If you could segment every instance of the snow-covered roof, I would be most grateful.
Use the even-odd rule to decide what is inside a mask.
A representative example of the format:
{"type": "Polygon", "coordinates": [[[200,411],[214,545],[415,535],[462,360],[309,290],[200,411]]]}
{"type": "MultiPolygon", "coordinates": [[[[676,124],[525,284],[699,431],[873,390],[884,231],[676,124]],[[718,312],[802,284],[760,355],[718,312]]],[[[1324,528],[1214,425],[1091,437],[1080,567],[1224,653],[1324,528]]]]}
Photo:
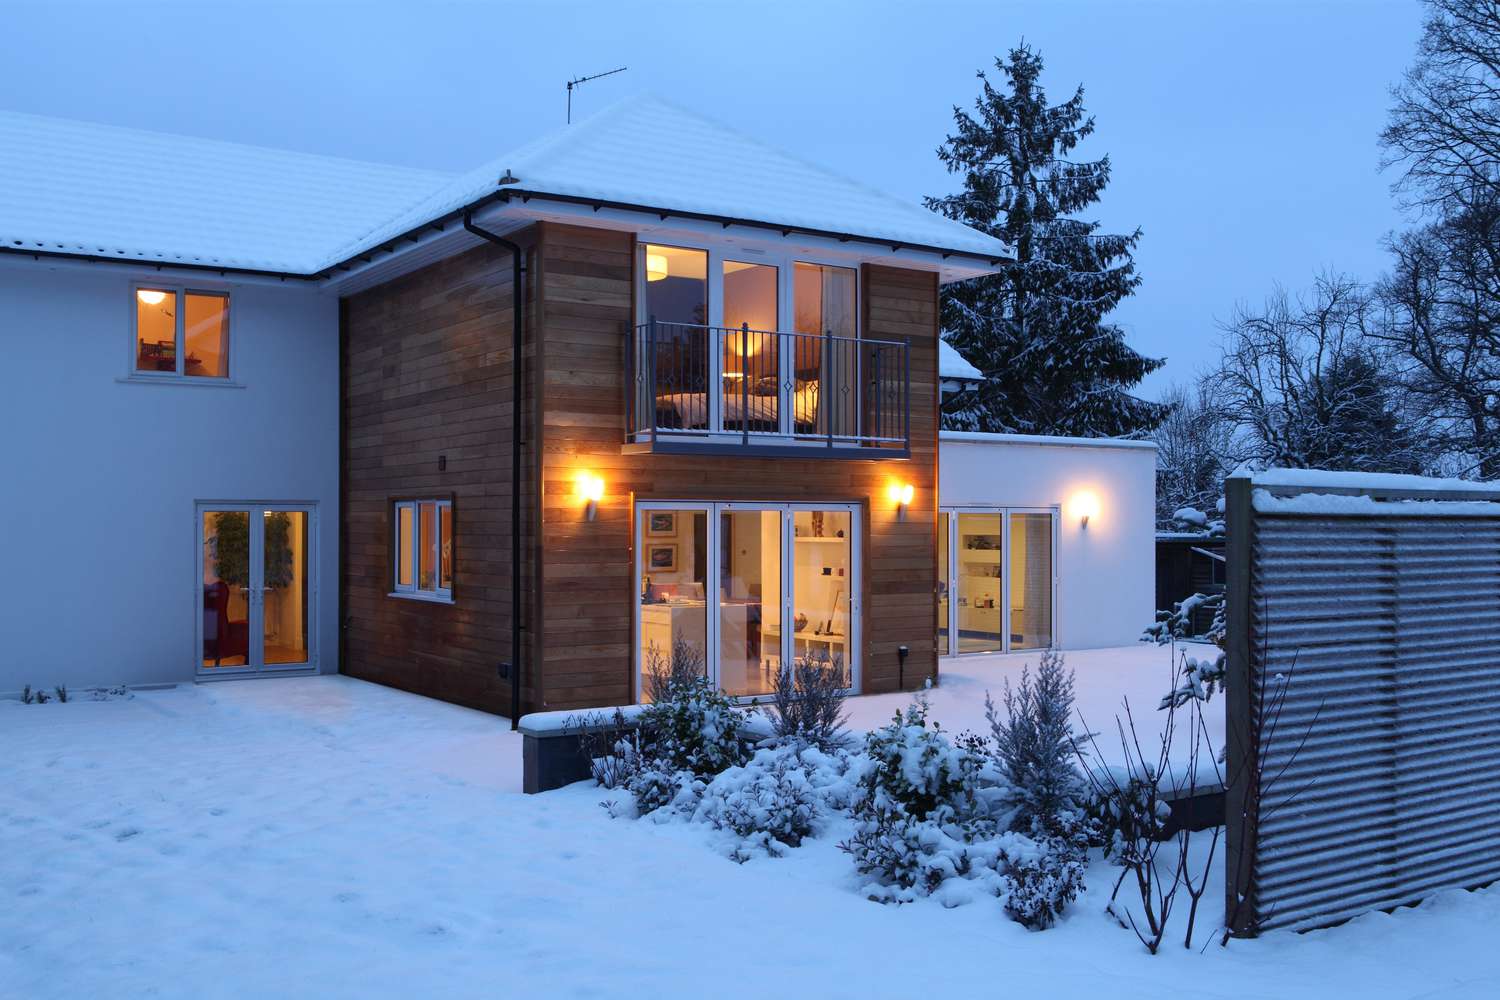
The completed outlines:
{"type": "Polygon", "coordinates": [[[465,173],[377,231],[338,252],[336,264],[499,191],[545,195],[696,214],[890,242],[894,244],[993,257],[1009,256],[1009,248],[997,239],[913,204],[799,159],[741,133],[653,96],[641,95],[623,100],[579,123],[561,129],[465,173]],[[498,180],[508,174],[515,183],[502,186],[498,180]]]}
{"type": "Polygon", "coordinates": [[[962,355],[945,340],[939,339],[939,378],[975,382],[982,381],[984,377],[982,372],[962,357],[962,355]]]}
{"type": "Polygon", "coordinates": [[[449,179],[448,174],[191,137],[0,111],[0,244],[9,249],[304,274],[321,270],[336,247],[356,241],[449,179]]]}
{"type": "Polygon", "coordinates": [[[636,97],[457,175],[0,111],[0,245],[8,249],[315,275],[444,217],[504,193],[588,201],[737,220],[810,233],[877,241],[900,247],[993,258],[1010,253],[1000,240],[806,162],[657,98],[636,97]],[[516,182],[499,184],[508,171],[516,182]]]}

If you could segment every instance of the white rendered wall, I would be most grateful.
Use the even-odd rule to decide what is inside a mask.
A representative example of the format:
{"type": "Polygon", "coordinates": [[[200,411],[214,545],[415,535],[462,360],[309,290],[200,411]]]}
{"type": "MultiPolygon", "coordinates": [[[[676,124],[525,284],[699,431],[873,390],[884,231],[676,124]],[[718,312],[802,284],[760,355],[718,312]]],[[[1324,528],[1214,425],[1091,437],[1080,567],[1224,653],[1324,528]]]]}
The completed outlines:
{"type": "Polygon", "coordinates": [[[197,561],[197,500],[316,503],[310,641],[321,672],[337,671],[338,407],[338,298],[303,286],[218,277],[179,277],[122,267],[0,257],[0,415],[4,429],[0,460],[0,696],[29,684],[42,687],[192,682],[200,652],[195,635],[203,597],[197,561]],[[230,291],[231,379],[244,387],[129,384],[133,280],[230,291]]]}
{"type": "Polygon", "coordinates": [[[1155,448],[1146,443],[943,432],[939,441],[939,506],[1059,507],[1055,626],[1059,648],[1080,649],[1133,644],[1154,618],[1154,522],[1155,448]],[[1096,498],[1098,511],[1083,528],[1079,500],[1087,494],[1096,498]]]}

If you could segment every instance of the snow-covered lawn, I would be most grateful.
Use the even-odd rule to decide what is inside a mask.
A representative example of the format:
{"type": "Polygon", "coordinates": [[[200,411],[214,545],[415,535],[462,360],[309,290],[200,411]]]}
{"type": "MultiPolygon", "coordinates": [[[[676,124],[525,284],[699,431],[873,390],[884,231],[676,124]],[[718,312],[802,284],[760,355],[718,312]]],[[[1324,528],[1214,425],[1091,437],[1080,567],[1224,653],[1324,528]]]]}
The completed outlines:
{"type": "MultiPolygon", "coordinates": [[[[1097,750],[1107,764],[1125,764],[1116,719],[1125,719],[1124,703],[1127,699],[1144,752],[1154,757],[1166,715],[1157,709],[1162,697],[1174,688],[1176,679],[1171,647],[1142,643],[1124,647],[1065,652],[1065,664],[1075,675],[1075,710],[1096,737],[1097,750]]],[[[927,693],[932,718],[955,735],[965,731],[988,732],[984,705],[987,691],[1000,706],[1005,682],[1018,687],[1024,668],[1036,673],[1040,652],[1001,654],[976,654],[944,659],[940,666],[940,686],[927,693]]],[[[904,693],[851,698],[850,725],[867,730],[887,723],[911,698],[904,693]]],[[[1215,751],[1224,745],[1225,725],[1222,697],[1215,696],[1203,708],[1208,737],[1215,751]]],[[[1186,760],[1188,749],[1188,711],[1182,708],[1177,715],[1173,761],[1186,760]]],[[[1213,648],[1201,643],[1185,647],[1191,655],[1207,659],[1213,648]]],[[[1200,768],[1200,781],[1213,781],[1216,773],[1206,760],[1200,768]]]]}
{"type": "MultiPolygon", "coordinates": [[[[225,683],[139,694],[133,700],[40,706],[0,703],[0,893],[0,997],[428,996],[901,997],[1033,996],[1052,997],[1475,997],[1500,995],[1500,890],[1446,894],[1417,909],[1363,917],[1340,928],[1152,957],[1101,913],[1113,869],[1095,865],[1086,894],[1056,929],[1034,934],[1007,920],[994,900],[946,910],[932,899],[896,908],[862,900],[834,830],[785,857],[736,865],[711,849],[706,827],[610,819],[597,804],[604,793],[585,784],[530,798],[517,793],[520,746],[500,719],[341,677],[225,683]]],[[[954,672],[933,704],[956,713],[965,690],[954,672]]],[[[1212,925],[1221,907],[1215,894],[1204,917],[1212,925]]],[[[889,714],[872,698],[857,713],[889,714]]],[[[980,698],[988,674],[968,686],[980,698]]]]}

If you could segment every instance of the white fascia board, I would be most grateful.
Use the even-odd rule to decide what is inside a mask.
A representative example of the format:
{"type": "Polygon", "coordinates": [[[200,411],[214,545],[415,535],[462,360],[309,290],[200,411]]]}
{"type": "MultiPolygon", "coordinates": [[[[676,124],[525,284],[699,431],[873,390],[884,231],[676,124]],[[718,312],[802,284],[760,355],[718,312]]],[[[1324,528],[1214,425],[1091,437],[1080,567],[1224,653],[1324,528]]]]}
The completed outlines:
{"type": "MultiPolygon", "coordinates": [[[[905,248],[897,250],[882,249],[880,241],[842,240],[791,231],[784,236],[763,227],[733,224],[604,206],[596,210],[587,205],[534,197],[490,204],[474,212],[473,223],[504,237],[540,221],[636,233],[641,241],[734,247],[773,253],[802,252],[821,261],[854,267],[867,262],[937,272],[942,284],[993,273],[996,269],[976,258],[967,258],[905,248]]],[[[412,239],[403,239],[393,250],[368,250],[369,262],[359,262],[346,271],[337,269],[320,284],[346,295],[476,246],[479,238],[455,239],[455,230],[463,234],[461,218],[447,222],[443,231],[430,230],[412,239]],[[403,258],[411,260],[409,267],[400,265],[403,258]]]]}
{"type": "Polygon", "coordinates": [[[270,287],[295,288],[318,291],[324,283],[289,275],[285,277],[245,272],[229,267],[221,269],[123,259],[117,260],[109,259],[97,260],[66,257],[40,251],[34,255],[19,253],[0,253],[0,268],[42,268],[55,271],[84,271],[101,268],[138,280],[149,281],[153,279],[179,286],[257,285],[270,287]]]}
{"type": "Polygon", "coordinates": [[[994,433],[961,431],[940,431],[940,441],[945,442],[1038,447],[1062,447],[1119,449],[1155,451],[1157,447],[1154,442],[1146,440],[1136,440],[994,433]]]}

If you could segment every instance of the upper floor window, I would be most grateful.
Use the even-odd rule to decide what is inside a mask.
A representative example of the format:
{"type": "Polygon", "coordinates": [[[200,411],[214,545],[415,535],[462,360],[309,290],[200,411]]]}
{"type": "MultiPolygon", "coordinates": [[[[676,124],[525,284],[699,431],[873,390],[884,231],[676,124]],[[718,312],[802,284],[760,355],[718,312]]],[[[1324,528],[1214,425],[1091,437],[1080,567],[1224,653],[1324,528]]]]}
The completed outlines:
{"type": "Polygon", "coordinates": [[[134,374],[228,379],[229,375],[229,296],[225,293],[145,286],[134,289],[134,374]]]}
{"type": "Polygon", "coordinates": [[[801,252],[732,245],[693,248],[642,242],[636,246],[636,326],[628,358],[627,442],[660,450],[723,446],[735,435],[738,447],[811,443],[857,453],[862,449],[905,450],[909,440],[909,342],[865,337],[859,327],[859,269],[806,259],[801,252]]]}

